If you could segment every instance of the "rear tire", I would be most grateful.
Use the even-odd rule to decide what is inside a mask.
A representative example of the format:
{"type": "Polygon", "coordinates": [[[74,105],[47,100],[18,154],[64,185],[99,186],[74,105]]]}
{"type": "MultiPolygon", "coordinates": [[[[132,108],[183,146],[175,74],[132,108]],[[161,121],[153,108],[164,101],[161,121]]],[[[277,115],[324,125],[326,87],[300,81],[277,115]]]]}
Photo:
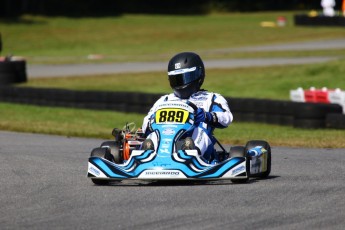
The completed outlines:
{"type": "MultiPolygon", "coordinates": [[[[264,147],[267,151],[267,171],[265,172],[259,173],[254,175],[254,177],[261,178],[267,178],[269,175],[271,171],[271,148],[268,142],[261,140],[250,140],[252,141],[248,141],[245,147],[245,152],[249,151],[248,150],[257,146],[261,146],[264,147]]],[[[249,171],[250,173],[250,168],[249,171]]]]}
{"type": "Polygon", "coordinates": [[[229,158],[238,157],[246,157],[246,169],[248,177],[244,179],[232,179],[230,180],[234,183],[239,183],[237,184],[243,183],[247,183],[249,179],[249,162],[250,162],[246,155],[245,147],[243,146],[233,146],[230,148],[229,157],[229,158]]]}

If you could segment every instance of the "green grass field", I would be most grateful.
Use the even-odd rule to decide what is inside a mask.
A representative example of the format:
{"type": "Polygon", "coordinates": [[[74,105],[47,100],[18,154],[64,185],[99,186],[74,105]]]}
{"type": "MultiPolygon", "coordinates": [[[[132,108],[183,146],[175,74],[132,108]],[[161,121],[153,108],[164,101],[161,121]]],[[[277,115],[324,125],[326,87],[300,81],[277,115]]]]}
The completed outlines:
{"type": "MultiPolygon", "coordinates": [[[[340,88],[345,89],[345,81],[344,76],[345,70],[344,59],[341,60],[318,64],[287,66],[261,67],[249,68],[227,69],[206,69],[206,78],[203,87],[209,91],[218,92],[225,96],[234,97],[243,97],[264,98],[289,100],[289,91],[298,87],[308,88],[312,86],[319,88],[325,87],[332,88],[340,88]]],[[[153,72],[151,73],[119,74],[84,77],[49,78],[33,79],[20,86],[59,88],[79,90],[131,91],[137,91],[149,93],[159,93],[164,94],[171,91],[168,81],[166,73],[153,72]]]]}
{"type": "MultiPolygon", "coordinates": [[[[325,27],[312,28],[304,27],[294,27],[293,22],[294,12],[275,12],[273,13],[253,13],[241,14],[237,13],[227,14],[215,14],[195,16],[149,15],[125,15],[117,17],[91,18],[67,18],[59,17],[51,18],[27,15],[14,22],[0,20],[0,25],[4,46],[3,55],[12,54],[25,57],[32,63],[58,63],[87,62],[88,54],[101,54],[105,57],[100,62],[109,62],[166,60],[173,54],[180,51],[193,50],[202,53],[205,58],[267,56],[272,54],[265,53],[239,52],[222,54],[210,52],[214,49],[228,48],[299,41],[318,40],[344,37],[345,31],[340,27],[329,28],[325,27]],[[283,28],[266,28],[259,26],[262,21],[275,21],[277,17],[282,15],[286,17],[288,22],[287,26],[283,28]]],[[[284,52],[279,55],[298,55],[298,52],[284,52]]],[[[336,53],[342,51],[331,51],[336,53]]]]}
{"type": "MultiPolygon", "coordinates": [[[[8,22],[0,21],[0,26],[4,44],[3,55],[10,53],[26,57],[29,63],[48,63],[53,64],[64,63],[145,61],[168,61],[171,56],[180,51],[193,50],[201,54],[204,59],[219,58],[299,57],[304,56],[339,56],[344,58],[339,60],[321,64],[229,69],[206,69],[207,75],[203,88],[231,97],[246,97],[280,99],[289,100],[289,90],[299,87],[307,88],[311,86],[345,89],[344,50],[285,51],[281,52],[213,52],[217,49],[301,41],[343,38],[345,34],[344,28],[328,27],[313,28],[303,27],[295,27],[292,20],[293,12],[279,12],[277,13],[220,14],[201,16],[126,15],[112,18],[49,18],[37,16],[25,16],[16,22],[8,22]],[[274,21],[280,14],[288,18],[288,26],[283,28],[260,28],[260,21],[274,21]],[[87,54],[104,54],[104,59],[96,61],[86,59],[87,54]]],[[[121,127],[127,122],[134,122],[140,127],[143,118],[142,114],[128,114],[109,111],[98,111],[64,108],[56,108],[0,103],[0,130],[5,130],[87,137],[111,138],[110,133],[113,127],[121,127]]],[[[240,123],[235,121],[229,128],[216,131],[216,135],[223,142],[233,144],[243,144],[250,139],[265,139],[275,146],[292,146],[334,148],[344,148],[345,131],[341,130],[306,130],[289,127],[251,123],[240,123]]],[[[171,91],[165,72],[161,73],[154,73],[104,75],[87,77],[72,77],[48,79],[33,79],[19,86],[64,88],[82,90],[137,91],[152,93],[166,93],[171,91]]]]}

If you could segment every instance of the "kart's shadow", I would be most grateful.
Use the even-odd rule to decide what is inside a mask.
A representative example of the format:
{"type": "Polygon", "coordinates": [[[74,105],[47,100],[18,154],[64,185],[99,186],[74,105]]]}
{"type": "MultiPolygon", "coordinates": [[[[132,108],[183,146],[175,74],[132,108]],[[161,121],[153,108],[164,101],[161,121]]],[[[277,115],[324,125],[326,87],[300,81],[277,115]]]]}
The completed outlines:
{"type": "Polygon", "coordinates": [[[171,180],[166,180],[168,181],[124,181],[118,182],[112,183],[114,182],[109,183],[109,185],[120,186],[137,186],[156,187],[160,187],[173,186],[171,187],[178,186],[199,186],[204,185],[202,186],[209,185],[220,185],[231,184],[233,183],[229,180],[212,181],[204,180],[193,181],[191,180],[180,180],[175,181],[171,180]]]}
{"type": "Polygon", "coordinates": [[[148,181],[132,180],[128,180],[115,182],[111,182],[107,185],[110,186],[145,186],[150,187],[173,186],[171,187],[178,186],[202,186],[213,185],[211,186],[220,185],[242,185],[256,183],[262,181],[275,179],[281,177],[279,176],[270,176],[266,178],[251,178],[245,183],[235,183],[229,180],[177,180],[155,181],[148,181]]]}
{"type": "Polygon", "coordinates": [[[271,175],[266,178],[257,178],[253,177],[255,178],[249,178],[251,179],[247,182],[250,183],[256,183],[261,181],[270,180],[278,178],[280,178],[280,176],[273,175],[271,176],[271,175]]]}

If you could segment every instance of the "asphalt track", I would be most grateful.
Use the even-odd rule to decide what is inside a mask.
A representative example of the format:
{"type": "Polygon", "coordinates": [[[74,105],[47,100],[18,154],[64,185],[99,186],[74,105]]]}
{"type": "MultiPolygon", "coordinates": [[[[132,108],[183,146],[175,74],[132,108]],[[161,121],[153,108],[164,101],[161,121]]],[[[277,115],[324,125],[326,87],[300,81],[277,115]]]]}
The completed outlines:
{"type": "Polygon", "coordinates": [[[87,161],[90,150],[100,144],[103,140],[34,134],[29,134],[0,131],[0,185],[0,229],[191,229],[344,229],[345,221],[345,184],[345,149],[308,149],[277,147],[272,147],[272,173],[270,178],[265,180],[252,180],[247,184],[233,184],[227,181],[204,183],[154,183],[124,182],[108,186],[96,186],[86,177],[87,161]]]}
{"type": "MultiPolygon", "coordinates": [[[[98,146],[103,140],[76,138],[36,134],[29,134],[0,131],[0,229],[191,229],[344,229],[345,221],[345,185],[345,149],[312,149],[277,147],[272,147],[272,173],[269,179],[263,180],[251,179],[248,184],[237,185],[227,181],[203,183],[162,183],[124,182],[110,186],[96,186],[86,177],[87,159],[92,148],[98,146]]],[[[111,64],[47,66],[28,65],[29,78],[40,77],[57,77],[65,75],[81,75],[122,72],[165,71],[166,62],[155,63],[123,63],[119,65],[111,64]]],[[[309,57],[307,58],[240,59],[205,61],[206,68],[224,68],[324,62],[337,57],[309,57]]],[[[270,51],[308,49],[345,49],[345,39],[325,41],[276,45],[205,51],[204,52],[270,51]]]]}
{"type": "MultiPolygon", "coordinates": [[[[164,61],[154,62],[135,62],[119,63],[97,64],[76,64],[54,65],[33,65],[29,64],[27,70],[29,79],[47,77],[76,76],[86,76],[98,74],[109,74],[129,72],[138,73],[152,71],[158,71],[165,72],[168,60],[164,61]]],[[[307,50],[324,50],[345,49],[345,39],[334,39],[332,40],[313,41],[305,42],[301,42],[285,44],[280,44],[261,46],[257,46],[234,48],[230,48],[196,51],[201,55],[206,54],[244,52],[290,51],[307,50]]],[[[301,57],[281,58],[277,57],[273,58],[254,58],[232,59],[210,60],[204,60],[206,69],[213,68],[231,68],[280,65],[293,65],[317,63],[325,62],[339,58],[340,57],[325,57],[301,57]]]]}

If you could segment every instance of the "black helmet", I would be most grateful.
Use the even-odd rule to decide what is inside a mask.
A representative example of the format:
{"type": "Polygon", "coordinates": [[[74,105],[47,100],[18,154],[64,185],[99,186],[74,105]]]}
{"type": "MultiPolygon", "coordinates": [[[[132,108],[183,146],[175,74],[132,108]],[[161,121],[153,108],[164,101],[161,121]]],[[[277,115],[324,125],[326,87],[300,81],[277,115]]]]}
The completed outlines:
{"type": "Polygon", "coordinates": [[[181,98],[186,99],[190,97],[194,93],[198,91],[203,83],[205,76],[205,71],[203,62],[200,57],[196,53],[190,52],[184,52],[176,55],[169,61],[168,68],[168,76],[171,88],[174,90],[175,95],[181,98]]]}

